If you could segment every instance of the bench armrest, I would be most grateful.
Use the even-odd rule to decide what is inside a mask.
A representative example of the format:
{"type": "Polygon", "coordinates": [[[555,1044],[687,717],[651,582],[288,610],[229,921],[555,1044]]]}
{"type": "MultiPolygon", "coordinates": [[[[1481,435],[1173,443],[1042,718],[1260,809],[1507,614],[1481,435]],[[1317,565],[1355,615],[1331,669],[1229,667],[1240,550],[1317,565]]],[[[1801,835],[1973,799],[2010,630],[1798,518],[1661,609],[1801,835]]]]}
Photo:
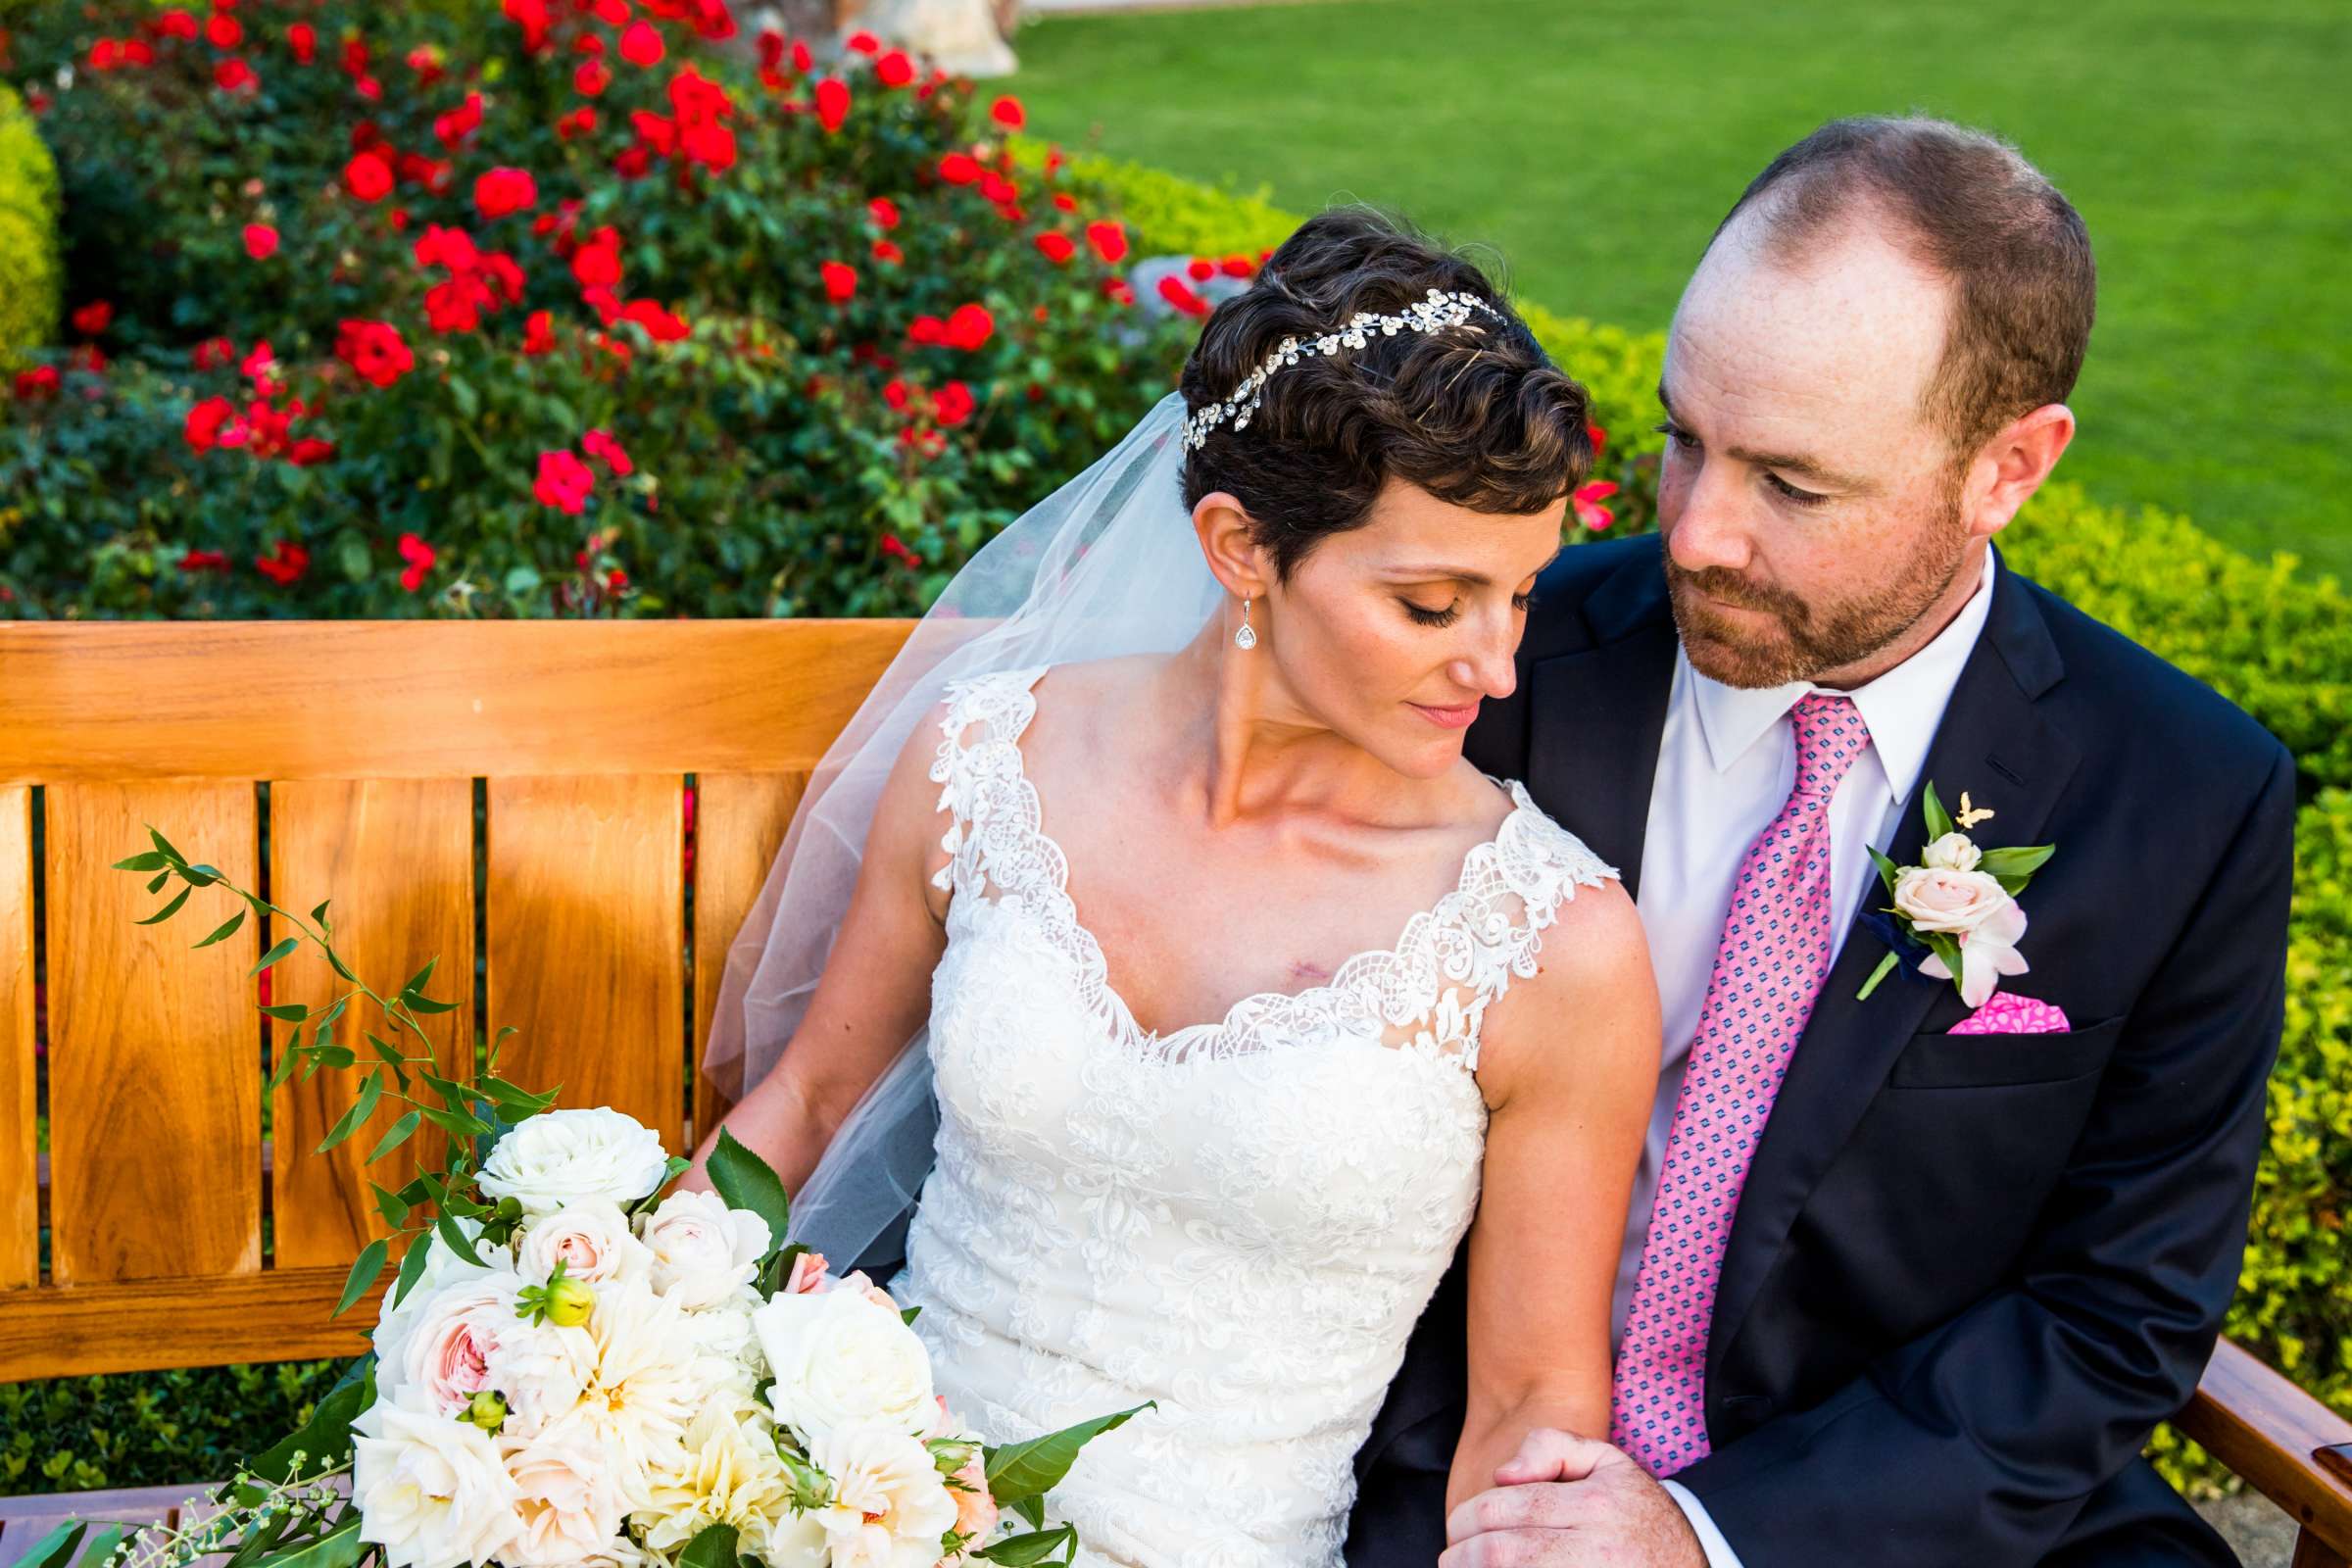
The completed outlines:
{"type": "Polygon", "coordinates": [[[2201,1445],[2223,1464],[2280,1506],[2302,1530],[2296,1564],[2339,1564],[2352,1560],[2352,1424],[2246,1350],[2227,1339],[2221,1340],[2191,1401],[2173,1424],[2201,1445]]]}

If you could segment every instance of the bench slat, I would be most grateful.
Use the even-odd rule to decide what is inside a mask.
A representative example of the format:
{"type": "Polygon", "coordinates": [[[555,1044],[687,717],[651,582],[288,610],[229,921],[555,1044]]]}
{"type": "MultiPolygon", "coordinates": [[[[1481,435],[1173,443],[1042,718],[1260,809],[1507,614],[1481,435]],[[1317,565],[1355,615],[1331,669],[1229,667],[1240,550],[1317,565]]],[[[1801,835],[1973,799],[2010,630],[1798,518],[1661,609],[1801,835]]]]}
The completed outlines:
{"type": "Polygon", "coordinates": [[[684,1010],[683,776],[676,773],[491,779],[488,784],[488,1000],[491,1024],[525,1026],[506,1047],[503,1076],[538,1092],[560,1088],[566,1108],[612,1106],[652,1127],[674,1152],[683,1143],[688,1021],[684,1010]]]}
{"type": "Polygon", "coordinates": [[[2178,1429],[2203,1446],[2222,1463],[2279,1505],[2319,1543],[2338,1553],[2352,1553],[2352,1482],[2332,1472],[2316,1457],[2323,1447],[2352,1442],[2352,1424],[2248,1351],[2226,1338],[2219,1342],[2190,1405],[2174,1422],[2178,1429]]]}
{"type": "Polygon", "coordinates": [[[211,857],[239,886],[253,887],[258,819],[252,784],[147,782],[131,785],[81,783],[52,786],[45,796],[50,1039],[52,1272],[59,1284],[250,1273],[260,1268],[260,1026],[245,972],[261,955],[260,934],[251,920],[235,937],[200,951],[189,946],[212,928],[181,917],[160,926],[133,923],[164,905],[138,876],[109,867],[149,845],[146,823],[161,826],[184,854],[211,857]]]}
{"type": "Polygon", "coordinates": [[[729,949],[758,897],[808,781],[808,773],[770,774],[705,773],[698,778],[695,866],[696,902],[695,973],[696,1006],[692,1037],[696,1057],[694,1124],[698,1142],[725,1112],[729,1102],[700,1070],[700,1054],[709,1037],[729,949]]]}
{"type": "Polygon", "coordinates": [[[37,1283],[40,1173],[36,1120],[37,1104],[33,889],[29,788],[0,786],[0,1290],[37,1283]]]}
{"type": "MultiPolygon", "coordinates": [[[[460,1004],[456,1011],[423,1018],[442,1075],[462,1081],[471,1078],[470,1042],[473,1038],[472,792],[469,779],[285,782],[273,783],[270,795],[272,888],[306,918],[315,900],[331,895],[337,950],[358,976],[386,993],[406,982],[427,956],[441,957],[427,994],[460,1004]]],[[[299,1073],[278,1090],[273,1116],[274,1141],[287,1156],[273,1161],[274,1260],[279,1267],[347,1265],[365,1244],[387,1229],[365,1184],[369,1177],[395,1190],[416,1174],[419,1151],[438,1156],[446,1137],[428,1123],[379,1165],[368,1166],[365,1158],[397,1118],[399,1107],[389,1100],[361,1131],[322,1155],[316,1147],[357,1098],[361,1073],[322,1071],[305,1083],[299,1073]]],[[[321,1005],[348,989],[312,947],[279,965],[273,1000],[321,1005]]],[[[414,1035],[391,1031],[373,1004],[362,1001],[339,1023],[337,1041],[373,1061],[364,1029],[383,1035],[406,1054],[418,1051],[414,1035]]],[[[294,1026],[279,1023],[271,1049],[281,1051],[294,1026]]]]}
{"type": "Polygon", "coordinates": [[[276,1269],[222,1277],[49,1287],[0,1295],[0,1382],[267,1360],[353,1356],[365,1350],[389,1273],[340,1319],[330,1317],[348,1274],[346,1268],[276,1269]]]}

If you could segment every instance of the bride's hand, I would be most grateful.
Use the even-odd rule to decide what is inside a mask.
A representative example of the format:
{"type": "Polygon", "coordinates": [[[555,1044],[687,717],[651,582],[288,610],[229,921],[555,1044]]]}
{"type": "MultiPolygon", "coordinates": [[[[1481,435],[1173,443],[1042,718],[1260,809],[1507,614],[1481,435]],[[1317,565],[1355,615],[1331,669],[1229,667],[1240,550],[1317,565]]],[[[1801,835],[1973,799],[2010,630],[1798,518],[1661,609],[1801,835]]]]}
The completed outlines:
{"type": "Polygon", "coordinates": [[[1607,1444],[1556,1429],[1540,1428],[1529,1431],[1516,1453],[1495,1470],[1494,1480],[1496,1487],[1554,1482],[1586,1481],[1601,1464],[1627,1457],[1607,1444]]]}
{"type": "Polygon", "coordinates": [[[1558,1429],[1531,1429],[1515,1455],[1495,1470],[1495,1488],[1464,1501],[1447,1517],[1447,1548],[1439,1558],[1439,1568],[1500,1568],[1504,1565],[1635,1565],[1639,1568],[1706,1568],[1705,1552],[1682,1509],[1648,1474],[1614,1446],[1558,1429]]]}

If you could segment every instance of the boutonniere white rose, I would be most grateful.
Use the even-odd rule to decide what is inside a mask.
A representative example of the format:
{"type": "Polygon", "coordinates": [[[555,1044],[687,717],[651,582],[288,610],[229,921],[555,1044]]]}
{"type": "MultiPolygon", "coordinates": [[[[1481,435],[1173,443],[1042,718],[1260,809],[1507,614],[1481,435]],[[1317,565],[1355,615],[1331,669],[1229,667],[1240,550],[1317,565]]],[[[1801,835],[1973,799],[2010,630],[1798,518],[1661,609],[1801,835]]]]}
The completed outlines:
{"type": "MultiPolygon", "coordinates": [[[[1995,815],[1993,809],[1977,808],[1965,791],[1957,818],[1943,807],[1931,780],[1924,789],[1923,805],[1928,840],[1917,865],[1899,865],[1873,848],[1871,854],[1892,906],[1885,911],[1904,934],[1931,950],[1920,965],[1921,973],[1955,982],[1963,1000],[1971,1008],[1982,1007],[1999,988],[2001,977],[2026,973],[2029,967],[2018,948],[2029,923],[2018,899],[2056,846],[1981,848],[1968,831],[1995,815]]],[[[1890,950],[1856,996],[1866,1000],[1900,960],[1900,953],[1890,950]]]]}

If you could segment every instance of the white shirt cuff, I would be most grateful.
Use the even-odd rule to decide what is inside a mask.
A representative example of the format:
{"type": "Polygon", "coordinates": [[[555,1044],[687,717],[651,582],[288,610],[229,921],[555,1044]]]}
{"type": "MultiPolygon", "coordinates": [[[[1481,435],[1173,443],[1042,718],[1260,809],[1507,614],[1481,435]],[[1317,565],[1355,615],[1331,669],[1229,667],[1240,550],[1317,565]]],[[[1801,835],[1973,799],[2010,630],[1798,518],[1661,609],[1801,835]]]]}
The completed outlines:
{"type": "Polygon", "coordinates": [[[1742,1568],[1740,1561],[1696,1496],[1675,1481],[1668,1479],[1659,1483],[1685,1514],[1702,1546],[1709,1568],[1742,1568]]]}

